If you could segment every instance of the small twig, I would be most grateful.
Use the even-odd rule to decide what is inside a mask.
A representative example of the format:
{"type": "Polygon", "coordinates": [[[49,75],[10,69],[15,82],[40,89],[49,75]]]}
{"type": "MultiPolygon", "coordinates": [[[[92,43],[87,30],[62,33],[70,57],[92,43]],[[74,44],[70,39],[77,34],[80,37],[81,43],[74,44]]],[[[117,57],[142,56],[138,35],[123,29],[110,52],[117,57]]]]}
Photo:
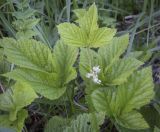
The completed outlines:
{"type": "Polygon", "coordinates": [[[87,111],[88,111],[88,108],[85,106],[84,106],[77,101],[85,94],[81,92],[76,96],[75,96],[73,100],[74,104],[82,109],[82,110],[87,111]]]}
{"type": "Polygon", "coordinates": [[[87,111],[88,111],[88,108],[80,104],[74,100],[73,99],[74,104],[82,109],[82,110],[87,111]]]}
{"type": "Polygon", "coordinates": [[[142,30],[140,30],[140,31],[135,33],[136,35],[143,32],[149,30],[147,29],[151,29],[155,27],[160,25],[160,23],[158,23],[154,25],[149,27],[142,30]]]}

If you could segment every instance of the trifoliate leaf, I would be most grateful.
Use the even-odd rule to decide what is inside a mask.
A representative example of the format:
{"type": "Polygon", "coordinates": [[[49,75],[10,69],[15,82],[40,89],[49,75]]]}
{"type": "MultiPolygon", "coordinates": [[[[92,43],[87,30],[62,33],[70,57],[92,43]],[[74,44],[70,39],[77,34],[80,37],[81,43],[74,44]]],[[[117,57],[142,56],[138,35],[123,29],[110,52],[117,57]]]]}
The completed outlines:
{"type": "MultiPolygon", "coordinates": [[[[41,67],[41,70],[36,70],[30,67],[26,67],[22,65],[20,66],[26,68],[18,68],[10,72],[3,75],[11,78],[15,80],[23,81],[27,83],[38,93],[45,97],[53,100],[59,98],[65,92],[66,88],[66,84],[72,80],[76,77],[76,72],[74,67],[73,69],[73,65],[77,57],[78,53],[78,52],[77,48],[72,47],[62,44],[64,43],[58,42],[55,47],[54,52],[54,54],[51,54],[50,51],[47,50],[51,56],[51,59],[47,60],[48,64],[52,64],[53,65],[49,65],[51,69],[54,69],[54,71],[49,73],[49,69],[47,69],[47,64],[43,71],[43,67],[42,66],[38,64],[34,66],[41,67]],[[50,61],[54,62],[52,63],[50,63],[50,61]],[[53,59],[54,57],[54,60],[52,60],[53,59]]],[[[34,60],[38,62],[40,57],[38,58],[35,57],[34,60]]],[[[37,55],[40,54],[36,49],[34,55],[37,51],[37,55]]],[[[39,45],[35,45],[38,47],[39,47],[39,45]]],[[[46,53],[43,54],[47,54],[47,51],[46,53]]],[[[46,61],[45,59],[44,62],[46,61]]]]}
{"type": "Polygon", "coordinates": [[[149,128],[148,124],[147,123],[144,119],[142,115],[139,113],[135,111],[130,112],[125,114],[122,114],[120,117],[116,118],[117,123],[118,123],[124,127],[126,128],[135,129],[144,129],[149,128]]]}
{"type": "MultiPolygon", "coordinates": [[[[150,101],[153,97],[154,93],[153,88],[153,83],[151,73],[152,75],[151,68],[149,67],[147,68],[146,68],[136,72],[129,77],[127,82],[116,87],[107,87],[96,89],[91,95],[92,100],[95,110],[99,112],[101,111],[106,112],[107,116],[112,117],[119,117],[123,115],[133,111],[133,110],[138,109],[143,106],[150,102],[150,101]],[[144,77],[145,75],[145,79],[144,77]]],[[[137,125],[137,129],[139,128],[137,125]]]]}
{"type": "Polygon", "coordinates": [[[10,116],[6,114],[4,115],[0,115],[0,127],[3,127],[10,128],[17,132],[22,132],[23,127],[24,125],[24,121],[27,116],[28,115],[26,110],[22,110],[18,112],[17,119],[14,121],[10,121],[9,117],[10,116]]]}
{"type": "Polygon", "coordinates": [[[136,112],[132,110],[138,109],[143,106],[150,102],[150,101],[153,97],[154,93],[153,89],[152,72],[150,67],[146,68],[136,72],[129,77],[127,82],[116,87],[107,87],[96,89],[96,90],[92,92],[91,96],[92,100],[95,110],[99,112],[101,111],[106,112],[107,117],[116,118],[116,122],[126,127],[126,128],[135,129],[143,129],[148,127],[148,126],[145,120],[143,119],[141,114],[137,113],[136,112]]]}
{"type": "Polygon", "coordinates": [[[78,17],[77,23],[78,21],[79,26],[69,23],[63,23],[57,26],[58,27],[58,31],[61,37],[65,44],[71,45],[79,47],[99,47],[103,45],[108,44],[112,39],[116,32],[116,30],[105,27],[101,28],[98,28],[98,23],[97,25],[98,17],[97,9],[94,3],[88,10],[89,11],[83,11],[84,15],[83,16],[79,14],[76,11],[76,13],[78,17]]]}

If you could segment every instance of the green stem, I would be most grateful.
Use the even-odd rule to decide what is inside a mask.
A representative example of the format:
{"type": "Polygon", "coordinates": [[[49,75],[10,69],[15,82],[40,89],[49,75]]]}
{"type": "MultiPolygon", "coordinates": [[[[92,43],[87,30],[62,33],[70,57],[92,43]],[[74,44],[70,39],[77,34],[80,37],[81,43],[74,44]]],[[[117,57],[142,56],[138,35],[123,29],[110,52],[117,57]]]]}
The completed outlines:
{"type": "Polygon", "coordinates": [[[67,96],[71,106],[71,114],[76,112],[75,111],[75,110],[73,102],[74,90],[74,88],[72,88],[72,94],[73,95],[69,96],[68,89],[66,93],[67,93],[67,96]]]}

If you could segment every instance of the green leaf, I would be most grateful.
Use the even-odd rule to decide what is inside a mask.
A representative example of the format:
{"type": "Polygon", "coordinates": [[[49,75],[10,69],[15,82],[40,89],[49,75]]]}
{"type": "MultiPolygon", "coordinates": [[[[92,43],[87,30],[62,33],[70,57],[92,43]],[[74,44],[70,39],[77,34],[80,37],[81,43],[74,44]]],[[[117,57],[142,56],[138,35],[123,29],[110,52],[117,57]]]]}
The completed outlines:
{"type": "Polygon", "coordinates": [[[139,113],[135,111],[130,112],[125,114],[122,114],[120,117],[116,118],[116,121],[121,125],[126,128],[135,129],[144,129],[149,128],[148,124],[147,123],[144,119],[142,115],[139,113]]]}
{"type": "Polygon", "coordinates": [[[88,113],[90,114],[85,113],[83,114],[78,115],[76,119],[71,119],[73,120],[62,118],[63,117],[54,116],[54,117],[50,119],[45,128],[45,132],[77,132],[75,131],[82,132],[97,132],[99,130],[99,124],[100,126],[103,122],[105,117],[104,113],[88,113]],[[97,129],[98,127],[98,130],[97,129]]]}
{"type": "Polygon", "coordinates": [[[149,103],[151,99],[152,99],[154,95],[154,91],[153,90],[154,86],[152,76],[152,71],[151,67],[148,67],[136,72],[129,78],[127,82],[123,84],[118,87],[117,95],[117,99],[121,107],[121,113],[126,112],[128,112],[132,110],[133,109],[138,109],[143,106],[149,103]]]}
{"type": "Polygon", "coordinates": [[[27,9],[26,10],[22,12],[23,11],[17,11],[13,12],[13,16],[17,18],[18,19],[24,19],[24,20],[28,18],[33,16],[36,11],[36,10],[29,8],[27,9]]]}
{"type": "Polygon", "coordinates": [[[78,18],[82,18],[84,15],[85,13],[86,15],[86,10],[84,9],[77,9],[73,10],[73,11],[78,18]]]}
{"type": "Polygon", "coordinates": [[[61,87],[60,88],[61,83],[57,79],[57,75],[54,73],[48,73],[40,72],[28,69],[23,68],[20,68],[16,69],[11,72],[5,74],[6,77],[9,77],[15,80],[16,80],[28,83],[36,92],[49,99],[53,100],[58,98],[65,92],[66,88],[65,86],[61,87]]]}
{"type": "Polygon", "coordinates": [[[85,30],[85,32],[89,35],[94,31],[98,29],[98,24],[97,23],[98,19],[98,15],[97,8],[95,4],[96,3],[92,4],[89,8],[88,11],[85,12],[84,16],[78,18],[78,22],[80,27],[85,30]]]}
{"type": "Polygon", "coordinates": [[[75,68],[73,68],[73,66],[77,58],[78,53],[78,49],[74,47],[68,46],[63,43],[60,41],[59,40],[56,44],[56,46],[54,48],[54,60],[55,58],[54,62],[55,72],[57,74],[58,80],[61,84],[62,87],[64,83],[65,84],[66,84],[75,78],[76,78],[77,74],[75,68]]]}
{"type": "Polygon", "coordinates": [[[0,127],[4,127],[14,129],[12,130],[16,130],[16,132],[22,132],[22,131],[24,124],[25,119],[27,116],[28,115],[26,110],[22,110],[18,112],[17,119],[14,121],[10,121],[9,116],[10,115],[0,115],[0,127]]]}
{"type": "Polygon", "coordinates": [[[57,26],[58,27],[58,31],[61,37],[61,38],[64,42],[65,44],[81,47],[85,47],[86,45],[86,40],[88,39],[87,37],[87,33],[86,35],[85,31],[81,30],[82,29],[74,24],[67,23],[63,23],[57,26]]]}
{"type": "Polygon", "coordinates": [[[121,59],[114,63],[114,65],[107,70],[105,77],[105,81],[107,82],[104,82],[110,85],[111,84],[115,85],[119,85],[127,81],[127,78],[139,67],[141,67],[139,66],[143,64],[143,63],[133,58],[128,58],[124,59],[121,59]]]}
{"type": "Polygon", "coordinates": [[[141,65],[143,64],[143,63],[133,58],[130,58],[120,59],[120,55],[122,55],[127,47],[129,39],[129,38],[128,34],[117,38],[114,38],[112,42],[109,45],[101,47],[98,51],[98,55],[94,50],[82,48],[81,50],[80,57],[80,72],[83,79],[86,79],[86,74],[90,72],[93,67],[93,66],[97,66],[99,65],[101,70],[100,73],[99,77],[102,82],[102,84],[109,85],[118,85],[126,81],[127,81],[127,79],[133,72],[135,70],[141,65]]]}
{"type": "Polygon", "coordinates": [[[143,53],[143,51],[133,51],[135,52],[130,52],[128,56],[126,57],[132,57],[138,59],[143,53]]]}
{"type": "Polygon", "coordinates": [[[116,20],[117,22],[116,18],[112,17],[109,17],[111,16],[107,13],[108,14],[104,14],[100,16],[99,15],[99,19],[102,25],[108,26],[111,27],[116,27],[116,20]]]}
{"type": "Polygon", "coordinates": [[[21,39],[31,38],[31,37],[36,35],[36,33],[32,30],[27,30],[25,31],[21,30],[23,31],[18,31],[16,34],[16,38],[21,39]]]}
{"type": "Polygon", "coordinates": [[[142,129],[132,129],[126,128],[118,124],[114,124],[116,125],[116,129],[120,132],[151,132],[150,128],[142,129]]]}
{"type": "Polygon", "coordinates": [[[16,83],[13,89],[13,93],[12,98],[14,106],[15,112],[14,111],[9,111],[11,112],[10,114],[10,118],[14,120],[14,115],[11,114],[13,113],[17,114],[16,111],[17,112],[23,108],[24,107],[32,103],[32,102],[36,97],[37,99],[37,96],[33,89],[28,85],[24,83],[16,83]]]}
{"type": "Polygon", "coordinates": [[[152,52],[148,51],[136,51],[132,52],[129,52],[131,53],[127,56],[129,57],[133,57],[143,62],[145,62],[151,58],[152,54],[152,52]]]}
{"type": "Polygon", "coordinates": [[[100,28],[91,32],[88,39],[86,43],[87,43],[87,46],[85,47],[100,47],[107,44],[112,40],[114,35],[115,35],[116,31],[116,30],[109,28],[105,27],[101,27],[103,28],[100,28]]]}
{"type": "Polygon", "coordinates": [[[12,108],[13,110],[14,106],[12,98],[13,93],[12,92],[10,89],[6,89],[8,90],[2,94],[0,94],[0,109],[4,111],[8,111],[9,112],[12,108]]]}
{"type": "Polygon", "coordinates": [[[57,116],[55,116],[51,118],[45,127],[45,128],[44,132],[63,132],[63,131],[68,124],[69,126],[70,121],[71,120],[67,119],[57,116]]]}
{"type": "Polygon", "coordinates": [[[116,89],[114,88],[100,88],[92,92],[91,97],[94,107],[97,110],[95,111],[100,111],[105,112],[107,116],[111,117],[115,115],[114,114],[116,115],[118,112],[117,113],[118,109],[118,105],[116,97],[117,96],[116,89]]]}
{"type": "Polygon", "coordinates": [[[99,47],[98,53],[100,56],[100,58],[102,63],[101,65],[103,66],[100,66],[105,68],[108,67],[108,68],[112,66],[117,60],[119,60],[120,55],[122,55],[125,51],[128,45],[129,41],[129,35],[127,34],[120,37],[117,37],[113,38],[113,39],[110,43],[109,45],[104,46],[100,48],[99,47]]]}
{"type": "MultiPolygon", "coordinates": [[[[14,1],[14,3],[15,3],[17,8],[20,10],[22,10],[28,8],[29,6],[29,4],[27,0],[24,0],[20,2],[18,1],[14,1]]],[[[30,9],[31,8],[29,8],[29,9],[30,9]]]]}
{"type": "Polygon", "coordinates": [[[15,27],[18,31],[19,33],[19,31],[23,31],[32,30],[33,27],[36,26],[36,25],[39,21],[39,19],[33,18],[31,19],[26,20],[28,21],[18,20],[14,21],[13,23],[15,27]]]}
{"type": "Polygon", "coordinates": [[[150,101],[153,97],[154,93],[153,88],[154,88],[153,84],[151,67],[148,67],[136,72],[129,77],[127,82],[116,87],[112,87],[100,88],[94,91],[91,95],[94,107],[95,107],[96,111],[101,111],[106,112],[106,115],[112,118],[116,118],[116,121],[127,128],[136,129],[142,129],[147,128],[147,125],[140,114],[134,112],[133,110],[138,109],[143,106],[150,102],[150,101]],[[138,122],[142,122],[142,124],[140,123],[138,122]]]}
{"type": "Polygon", "coordinates": [[[12,92],[10,89],[8,90],[4,93],[0,95],[0,109],[4,111],[8,111],[9,113],[9,118],[12,122],[13,121],[17,119],[17,113],[24,107],[30,104],[37,96],[32,88],[28,85],[24,83],[16,83],[13,89],[12,88],[12,92]]]}
{"type": "Polygon", "coordinates": [[[12,38],[8,37],[4,37],[3,39],[0,39],[0,47],[4,47],[6,44],[11,43],[16,43],[16,40],[12,38]]]}
{"type": "MultiPolygon", "coordinates": [[[[54,72],[44,72],[42,68],[42,72],[37,70],[32,70],[29,66],[29,69],[25,68],[18,68],[14,70],[11,72],[5,74],[4,76],[9,77],[15,80],[23,81],[27,83],[32,86],[33,89],[38,93],[45,97],[53,100],[59,98],[65,92],[67,83],[68,83],[75,78],[76,78],[76,71],[74,67],[73,69],[73,64],[75,63],[78,53],[78,52],[77,48],[72,47],[62,44],[64,43],[58,42],[55,47],[54,52],[53,56],[51,57],[55,59],[50,61],[54,62],[51,67],[51,69],[54,69],[54,72]]],[[[37,60],[35,61],[38,61],[38,57],[37,60]]]]}
{"type": "Polygon", "coordinates": [[[33,40],[20,40],[16,41],[12,39],[4,38],[2,41],[2,42],[4,49],[4,53],[7,57],[7,60],[10,62],[22,67],[31,69],[39,71],[49,72],[53,72],[54,71],[53,66],[53,56],[49,48],[44,44],[40,42],[33,40]]]}
{"type": "Polygon", "coordinates": [[[3,59],[3,50],[4,49],[0,48],[0,61],[4,60],[3,59]]]}
{"type": "Polygon", "coordinates": [[[18,39],[24,39],[31,38],[37,34],[35,33],[37,32],[33,31],[33,29],[35,26],[39,21],[39,19],[33,18],[32,19],[22,20],[17,20],[13,22],[14,26],[17,31],[16,36],[18,39]]]}
{"type": "Polygon", "coordinates": [[[63,132],[77,132],[75,131],[82,132],[94,132],[98,131],[96,129],[96,127],[99,127],[100,123],[101,125],[104,119],[104,114],[100,113],[91,113],[89,114],[82,114],[78,116],[75,120],[71,120],[73,121],[69,124],[71,125],[67,127],[66,128],[63,132]],[[94,124],[94,121],[96,121],[96,124],[94,124]]]}
{"type": "Polygon", "coordinates": [[[138,109],[143,106],[150,102],[150,101],[153,97],[154,93],[153,88],[154,88],[153,84],[151,67],[148,67],[136,72],[129,77],[127,82],[116,87],[107,87],[96,89],[96,90],[92,92],[91,97],[95,110],[99,112],[102,111],[102,112],[106,112],[107,116],[114,118],[116,118],[129,113],[136,109],[138,109]],[[145,75],[145,79],[144,77],[145,75]]]}
{"type": "Polygon", "coordinates": [[[80,66],[79,64],[80,73],[83,79],[86,79],[86,74],[90,72],[93,66],[97,66],[99,62],[98,63],[97,57],[98,59],[98,54],[94,51],[90,49],[82,48],[81,47],[80,58],[80,66]]]}
{"type": "Polygon", "coordinates": [[[84,114],[80,115],[77,117],[78,118],[72,121],[70,126],[66,128],[63,132],[73,132],[77,131],[82,132],[91,132],[91,128],[89,115],[87,114],[84,114]]]}
{"type": "Polygon", "coordinates": [[[101,28],[98,28],[98,23],[97,25],[98,17],[97,9],[94,3],[88,10],[89,11],[83,11],[84,15],[82,16],[76,12],[76,13],[78,17],[77,23],[78,21],[79,26],[69,23],[63,23],[57,26],[58,27],[58,31],[61,37],[65,44],[81,47],[99,47],[106,44],[111,41],[116,32],[116,30],[105,27],[101,28]]]}

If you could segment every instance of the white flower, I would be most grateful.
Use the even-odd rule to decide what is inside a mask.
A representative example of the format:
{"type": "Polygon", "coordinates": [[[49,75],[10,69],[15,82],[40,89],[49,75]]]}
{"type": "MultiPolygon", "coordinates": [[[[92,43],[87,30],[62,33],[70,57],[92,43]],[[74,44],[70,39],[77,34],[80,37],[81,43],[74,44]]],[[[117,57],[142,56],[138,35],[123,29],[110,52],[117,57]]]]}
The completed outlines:
{"type": "Polygon", "coordinates": [[[100,70],[99,66],[94,66],[93,69],[94,72],[98,74],[99,73],[100,73],[101,68],[100,70]]]}
{"type": "Polygon", "coordinates": [[[102,83],[101,82],[101,80],[97,79],[99,78],[94,76],[93,78],[93,82],[97,83],[98,84],[102,83]]]}
{"type": "Polygon", "coordinates": [[[99,75],[101,68],[100,70],[99,66],[94,66],[91,71],[91,72],[86,74],[87,79],[88,78],[92,78],[93,82],[97,83],[98,84],[102,83],[100,82],[102,81],[98,79],[98,73],[99,75]]]}
{"type": "Polygon", "coordinates": [[[91,73],[87,73],[86,76],[88,78],[90,78],[94,75],[91,73]]]}

